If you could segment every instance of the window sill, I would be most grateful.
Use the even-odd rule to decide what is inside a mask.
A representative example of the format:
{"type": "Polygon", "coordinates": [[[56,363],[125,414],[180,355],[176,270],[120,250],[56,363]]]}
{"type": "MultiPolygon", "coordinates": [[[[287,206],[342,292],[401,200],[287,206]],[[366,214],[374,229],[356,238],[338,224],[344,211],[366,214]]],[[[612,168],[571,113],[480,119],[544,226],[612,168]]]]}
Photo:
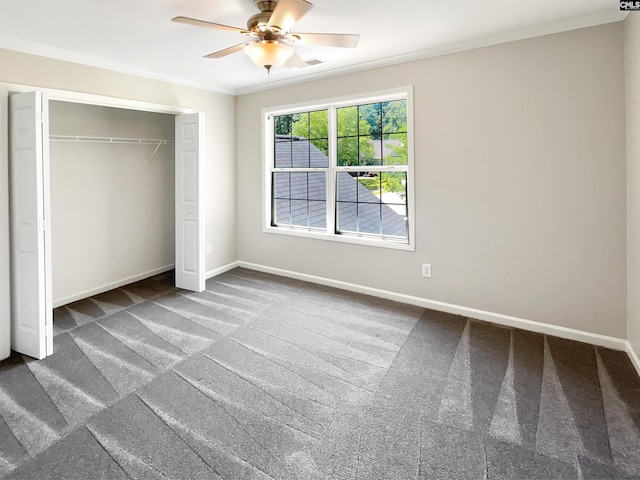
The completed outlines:
{"type": "Polygon", "coordinates": [[[274,234],[313,239],[334,242],[355,244],[359,245],[408,251],[415,251],[415,247],[410,243],[402,243],[397,241],[362,237],[351,235],[328,234],[325,232],[318,232],[295,229],[296,228],[278,227],[267,226],[262,229],[264,233],[274,234]]]}

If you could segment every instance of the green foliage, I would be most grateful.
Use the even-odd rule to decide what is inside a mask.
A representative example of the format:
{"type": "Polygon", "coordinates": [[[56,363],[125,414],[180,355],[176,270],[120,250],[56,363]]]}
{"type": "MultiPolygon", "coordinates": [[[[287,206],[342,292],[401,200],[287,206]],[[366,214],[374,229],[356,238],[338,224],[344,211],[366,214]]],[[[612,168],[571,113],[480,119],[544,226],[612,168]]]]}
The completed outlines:
{"type": "Polygon", "coordinates": [[[364,105],[359,106],[359,112],[360,120],[366,122],[369,126],[369,131],[371,135],[374,139],[379,140],[382,132],[381,125],[381,103],[372,104],[364,105]]]}
{"type": "Polygon", "coordinates": [[[406,100],[396,100],[382,103],[382,134],[388,134],[402,132],[406,132],[407,124],[407,111],[406,100]]]}
{"type": "Polygon", "coordinates": [[[407,113],[405,100],[397,100],[393,101],[362,105],[358,106],[360,119],[365,121],[369,124],[370,130],[370,134],[374,139],[379,140],[385,134],[401,132],[406,132],[406,119],[407,113]]]}
{"type": "Polygon", "coordinates": [[[328,139],[328,110],[320,110],[318,111],[306,112],[292,115],[292,135],[310,139],[328,139]]]}
{"type": "Polygon", "coordinates": [[[382,142],[385,147],[392,151],[384,157],[384,165],[407,165],[408,161],[407,136],[404,132],[403,134],[384,135],[382,142]],[[392,139],[396,142],[391,142],[392,139]]]}
{"type": "Polygon", "coordinates": [[[293,115],[284,115],[280,116],[275,116],[275,135],[291,135],[291,130],[293,115]]]}
{"type": "Polygon", "coordinates": [[[381,172],[376,174],[372,177],[366,177],[360,176],[358,179],[359,182],[375,195],[379,195],[390,192],[399,194],[403,199],[406,194],[406,172],[381,172]]]}
{"type": "Polygon", "coordinates": [[[382,192],[391,192],[399,194],[404,200],[406,194],[406,172],[381,172],[382,178],[382,192]]]}
{"type": "Polygon", "coordinates": [[[378,176],[372,177],[358,177],[358,181],[370,191],[376,195],[380,190],[380,180],[378,176]]]}
{"type": "Polygon", "coordinates": [[[337,112],[338,148],[338,166],[372,165],[377,163],[375,157],[375,150],[370,135],[370,126],[368,122],[358,116],[358,106],[339,108],[337,112]]]}

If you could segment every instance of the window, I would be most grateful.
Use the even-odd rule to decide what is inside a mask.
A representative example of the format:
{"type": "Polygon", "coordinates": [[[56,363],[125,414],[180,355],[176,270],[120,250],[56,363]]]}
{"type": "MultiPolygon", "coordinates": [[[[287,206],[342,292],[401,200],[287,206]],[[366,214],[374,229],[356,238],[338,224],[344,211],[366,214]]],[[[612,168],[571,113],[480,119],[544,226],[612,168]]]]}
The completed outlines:
{"type": "Polygon", "coordinates": [[[398,91],[381,93],[358,99],[343,99],[306,107],[272,109],[265,117],[265,231],[407,249],[412,249],[413,210],[412,205],[412,178],[411,89],[405,88],[398,91]]]}

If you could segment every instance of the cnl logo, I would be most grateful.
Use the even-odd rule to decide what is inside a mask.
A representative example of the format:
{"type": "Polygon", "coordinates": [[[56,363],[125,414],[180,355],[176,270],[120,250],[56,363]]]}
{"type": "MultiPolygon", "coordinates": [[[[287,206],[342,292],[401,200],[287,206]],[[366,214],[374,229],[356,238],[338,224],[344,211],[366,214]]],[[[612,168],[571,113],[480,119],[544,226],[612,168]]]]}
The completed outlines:
{"type": "Polygon", "coordinates": [[[621,0],[620,3],[620,9],[621,11],[634,10],[640,10],[640,0],[630,1],[625,1],[621,0]]]}

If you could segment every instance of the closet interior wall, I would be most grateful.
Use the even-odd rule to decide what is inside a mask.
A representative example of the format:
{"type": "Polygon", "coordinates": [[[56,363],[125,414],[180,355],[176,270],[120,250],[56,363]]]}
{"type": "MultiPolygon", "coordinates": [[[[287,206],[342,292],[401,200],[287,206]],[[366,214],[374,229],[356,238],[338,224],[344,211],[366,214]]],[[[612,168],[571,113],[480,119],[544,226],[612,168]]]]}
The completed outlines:
{"type": "Polygon", "coordinates": [[[53,303],[55,307],[173,268],[175,260],[174,235],[174,115],[57,101],[50,101],[51,208],[53,303]],[[108,143],[108,138],[144,140],[156,139],[168,141],[158,147],[158,143],[108,143]],[[59,137],[80,137],[75,139],[59,137]]]}

